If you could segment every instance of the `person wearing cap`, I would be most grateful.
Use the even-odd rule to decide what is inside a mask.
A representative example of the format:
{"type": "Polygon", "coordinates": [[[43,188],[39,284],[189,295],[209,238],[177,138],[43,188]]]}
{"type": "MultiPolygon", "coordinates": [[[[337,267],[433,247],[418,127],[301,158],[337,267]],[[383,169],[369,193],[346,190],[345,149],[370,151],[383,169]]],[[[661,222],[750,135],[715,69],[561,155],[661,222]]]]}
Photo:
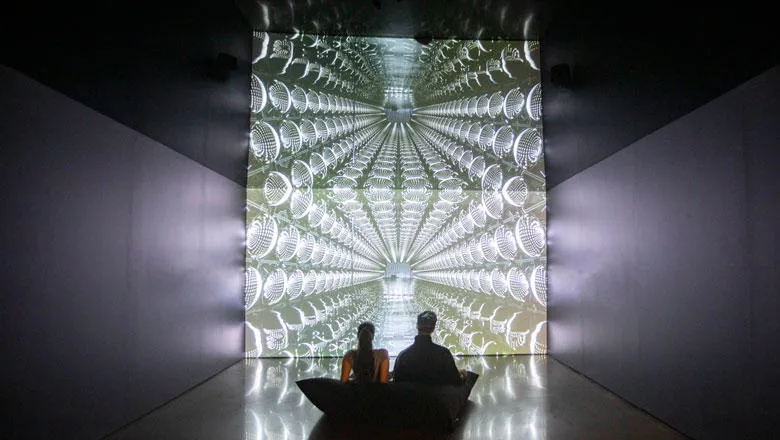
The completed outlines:
{"type": "Polygon", "coordinates": [[[463,383],[463,379],[465,370],[458,370],[451,352],[447,348],[437,344],[432,341],[431,335],[435,329],[437,318],[435,313],[431,311],[424,311],[418,315],[417,320],[418,333],[413,344],[399,353],[394,366],[393,381],[398,382],[413,382],[434,385],[455,385],[463,383]]]}

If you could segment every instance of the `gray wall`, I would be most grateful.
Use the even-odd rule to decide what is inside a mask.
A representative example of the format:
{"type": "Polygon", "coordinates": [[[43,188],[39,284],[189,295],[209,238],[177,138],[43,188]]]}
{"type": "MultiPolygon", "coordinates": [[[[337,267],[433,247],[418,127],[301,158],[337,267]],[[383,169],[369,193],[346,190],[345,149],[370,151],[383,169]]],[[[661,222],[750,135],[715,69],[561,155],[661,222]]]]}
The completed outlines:
{"type": "Polygon", "coordinates": [[[557,185],[549,193],[549,289],[550,351],[553,356],[694,438],[770,438],[780,430],[777,414],[780,409],[780,294],[780,232],[780,126],[780,70],[777,66],[557,185]]]}
{"type": "Polygon", "coordinates": [[[545,26],[541,46],[545,150],[548,188],[551,188],[746,81],[780,63],[780,53],[776,46],[776,17],[758,4],[734,8],[681,8],[678,2],[655,1],[643,3],[589,2],[565,1],[550,2],[549,23],[545,26]],[[551,68],[559,64],[569,65],[572,82],[565,86],[552,83],[551,68]]]}
{"type": "Polygon", "coordinates": [[[241,359],[243,351],[243,250],[245,189],[240,185],[153,140],[13,70],[0,69],[0,136],[3,170],[0,174],[0,206],[3,226],[0,230],[0,277],[3,293],[0,297],[0,337],[3,349],[0,377],[5,412],[1,424],[4,438],[97,438],[111,432],[241,359]]]}
{"type": "Polygon", "coordinates": [[[12,43],[0,46],[0,62],[145,135],[243,186],[246,182],[248,133],[251,42],[250,28],[234,3],[228,0],[135,0],[121,4],[92,0],[74,0],[66,2],[17,1],[0,16],[0,37],[12,43]],[[224,77],[219,77],[216,60],[220,52],[236,58],[235,70],[223,69],[224,77]]]}

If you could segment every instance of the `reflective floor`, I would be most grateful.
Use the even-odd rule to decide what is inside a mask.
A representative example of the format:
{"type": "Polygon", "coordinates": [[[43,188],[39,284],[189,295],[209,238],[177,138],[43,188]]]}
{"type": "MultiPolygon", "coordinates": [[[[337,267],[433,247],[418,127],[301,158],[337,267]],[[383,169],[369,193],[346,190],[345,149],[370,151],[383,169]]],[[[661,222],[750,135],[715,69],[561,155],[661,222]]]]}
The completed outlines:
{"type": "Polygon", "coordinates": [[[340,360],[335,358],[315,359],[265,359],[241,361],[192,390],[110,436],[109,440],[132,439],[249,439],[255,440],[381,438],[504,439],[682,439],[687,438],[548,356],[500,356],[496,357],[462,357],[457,360],[458,366],[479,373],[480,377],[453,433],[436,436],[429,433],[410,431],[380,431],[369,428],[335,426],[301,394],[294,382],[302,378],[326,376],[337,377],[340,360]]]}

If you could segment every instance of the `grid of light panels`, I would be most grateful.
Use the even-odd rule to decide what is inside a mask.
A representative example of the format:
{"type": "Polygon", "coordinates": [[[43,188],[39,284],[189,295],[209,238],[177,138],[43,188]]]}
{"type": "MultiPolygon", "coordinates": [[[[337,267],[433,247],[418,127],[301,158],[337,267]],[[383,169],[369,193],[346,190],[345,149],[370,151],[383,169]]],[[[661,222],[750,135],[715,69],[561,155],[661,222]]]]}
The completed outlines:
{"type": "Polygon", "coordinates": [[[378,326],[375,344],[394,350],[411,342],[416,312],[430,308],[440,316],[435,339],[460,354],[546,353],[546,284],[545,189],[537,41],[434,41],[425,46],[408,39],[343,37],[255,32],[252,77],[250,151],[248,175],[246,289],[246,356],[339,356],[354,345],[356,324],[369,319],[378,326]]]}

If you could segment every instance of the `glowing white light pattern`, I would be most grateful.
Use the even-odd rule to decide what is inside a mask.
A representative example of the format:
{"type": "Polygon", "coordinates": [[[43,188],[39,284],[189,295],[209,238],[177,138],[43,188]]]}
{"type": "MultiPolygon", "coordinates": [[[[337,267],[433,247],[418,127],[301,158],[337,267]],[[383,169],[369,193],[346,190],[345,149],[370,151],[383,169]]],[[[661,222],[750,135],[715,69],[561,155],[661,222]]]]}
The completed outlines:
{"type": "MultiPolygon", "coordinates": [[[[468,423],[459,425],[458,432],[465,438],[488,439],[519,439],[536,440],[550,437],[547,429],[550,424],[545,418],[549,412],[543,410],[547,404],[546,397],[549,393],[537,393],[530,407],[519,412],[515,407],[517,398],[547,387],[547,376],[546,371],[547,355],[487,359],[476,355],[458,359],[458,365],[480,374],[478,385],[471,391],[470,400],[477,404],[483,416],[471,418],[468,423]]],[[[247,373],[245,397],[247,404],[245,410],[245,440],[270,440],[320,438],[317,434],[328,432],[320,429],[319,417],[312,417],[312,405],[305,396],[299,392],[295,382],[303,378],[338,376],[341,363],[339,358],[298,358],[294,359],[248,359],[243,362],[247,373]],[[275,407],[271,410],[262,402],[272,402],[275,407]]],[[[347,438],[352,438],[347,431],[338,429],[334,432],[344,432],[347,438]]]]}
{"type": "Polygon", "coordinates": [[[546,352],[546,221],[538,42],[507,42],[436,40],[424,47],[413,40],[322,36],[303,34],[285,35],[255,32],[252,76],[246,259],[246,357],[306,357],[339,356],[354,345],[356,324],[367,319],[378,325],[374,345],[386,347],[394,354],[413,340],[415,315],[425,308],[436,311],[440,318],[434,338],[458,354],[541,353],[546,352]]]}

